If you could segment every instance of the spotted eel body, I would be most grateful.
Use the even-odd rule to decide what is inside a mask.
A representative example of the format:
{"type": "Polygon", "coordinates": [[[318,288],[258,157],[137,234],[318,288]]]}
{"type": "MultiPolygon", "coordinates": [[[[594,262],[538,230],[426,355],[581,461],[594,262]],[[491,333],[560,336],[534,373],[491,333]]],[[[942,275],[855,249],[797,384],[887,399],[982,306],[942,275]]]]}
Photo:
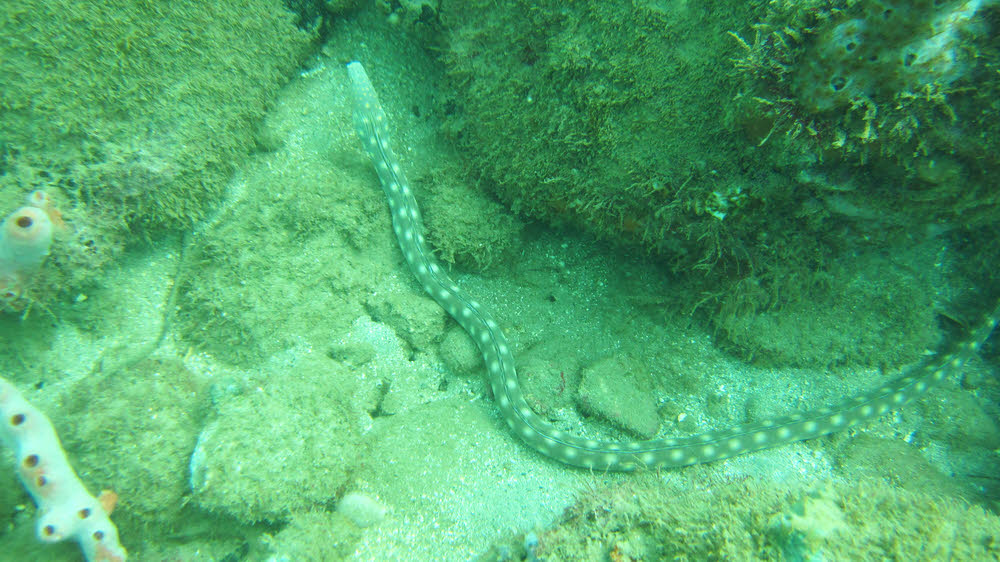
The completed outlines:
{"type": "Polygon", "coordinates": [[[426,245],[419,210],[410,186],[389,143],[387,119],[365,70],[358,61],[347,64],[353,97],[356,132],[373,163],[389,203],[394,231],[409,267],[427,293],[467,331],[482,353],[495,400],[508,426],[531,447],[549,457],[567,464],[596,470],[631,471],[639,468],[678,467],[714,461],[749,452],[832,433],[883,415],[926,393],[929,388],[963,366],[993,330],[1000,315],[1000,307],[972,330],[970,337],[946,353],[875,390],[833,406],[687,437],[628,441],[613,441],[582,438],[560,430],[537,415],[526,402],[517,376],[509,343],[491,314],[479,303],[463,292],[436,262],[426,245]]]}

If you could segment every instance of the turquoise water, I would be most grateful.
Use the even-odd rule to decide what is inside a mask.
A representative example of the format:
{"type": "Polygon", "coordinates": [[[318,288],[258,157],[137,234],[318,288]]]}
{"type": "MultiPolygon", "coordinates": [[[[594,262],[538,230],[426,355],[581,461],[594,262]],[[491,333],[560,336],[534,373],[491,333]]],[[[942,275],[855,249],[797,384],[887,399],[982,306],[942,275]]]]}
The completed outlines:
{"type": "MultiPolygon", "coordinates": [[[[592,97],[611,35],[599,22],[629,21],[638,37],[659,22],[670,39],[710,22],[750,40],[749,22],[774,17],[763,9],[726,16],[685,3],[634,5],[627,18],[583,4],[521,12],[469,5],[467,14],[400,4],[392,15],[371,7],[333,17],[295,63],[277,61],[273,88],[259,83],[246,99],[263,99],[259,117],[167,103],[204,96],[205,81],[178,71],[144,113],[123,117],[105,106],[94,110],[108,129],[55,134],[30,147],[11,131],[1,193],[13,211],[31,189],[45,188],[67,223],[28,292],[3,317],[3,375],[51,419],[82,482],[93,493],[112,489],[119,497],[111,517],[134,560],[736,559],[995,558],[1000,529],[996,514],[997,389],[992,345],[916,403],[832,436],[788,444],[693,467],[622,474],[572,468],[533,451],[509,429],[493,398],[480,353],[460,326],[423,292],[399,249],[379,181],[355,134],[345,62],[362,60],[385,108],[392,143],[423,212],[429,244],[459,287],[489,311],[507,336],[528,406],[560,430],[590,439],[630,440],[698,434],[837,403],[891,381],[929,350],[946,350],[994,307],[990,295],[990,204],[956,203],[970,219],[967,225],[944,212],[917,228],[924,206],[908,207],[913,191],[947,204],[946,182],[897,192],[899,213],[888,217],[876,182],[906,176],[884,161],[830,158],[819,165],[772,138],[748,159],[777,171],[717,164],[760,143],[756,120],[726,121],[733,109],[690,111],[691,136],[729,135],[725,143],[657,147],[640,153],[656,168],[668,152],[684,173],[659,170],[656,181],[677,201],[678,233],[710,232],[732,242],[742,226],[798,224],[798,235],[741,242],[754,257],[748,264],[725,252],[710,269],[677,257],[700,247],[670,240],[652,246],[633,223],[650,224],[641,213],[598,206],[619,230],[592,223],[594,205],[536,206],[509,193],[524,178],[502,175],[493,153],[468,146],[483,135],[551,158],[544,142],[516,137],[559,92],[523,82],[548,68],[553,85],[569,76],[592,97]],[[207,135],[247,137],[198,145],[199,151],[240,152],[195,215],[171,198],[190,197],[179,125],[207,135]],[[548,23],[503,81],[486,70],[470,82],[469,68],[487,64],[501,38],[469,29],[540,18],[548,23]],[[824,251],[823,281],[797,284],[746,272],[807,275],[757,260],[762,247],[793,242],[824,251]],[[510,128],[468,124],[489,115],[486,93],[521,92],[525,113],[509,116],[510,128]],[[124,134],[133,139],[93,154],[80,148],[124,134]],[[785,192],[806,194],[796,208],[769,204],[773,197],[785,192]],[[580,67],[557,74],[555,53],[572,54],[580,67]],[[758,303],[748,285],[779,293],[758,303]],[[699,204],[689,190],[721,194],[699,204]]],[[[10,469],[0,502],[8,513],[0,559],[80,560],[77,545],[44,546],[33,537],[37,511],[10,469]]],[[[679,92],[641,89],[637,80],[604,84],[627,92],[579,145],[624,144],[621,129],[640,137],[669,131],[634,112],[647,100],[679,92]]],[[[638,51],[664,64],[715,48],[727,55],[688,74],[701,89],[715,82],[731,100],[744,85],[731,60],[743,56],[735,38],[676,41],[675,52],[638,51]]],[[[565,175],[584,189],[602,186],[587,166],[629,163],[626,152],[591,161],[580,148],[565,175]]],[[[139,52],[164,48],[137,31],[128,43],[139,52]]],[[[622,193],[642,192],[631,168],[623,173],[622,193]]],[[[261,59],[276,52],[265,37],[255,37],[261,59]]],[[[32,112],[8,102],[19,124],[32,112]]],[[[940,161],[960,172],[963,155],[940,161]]],[[[705,90],[685,98],[724,99],[705,90]]]]}

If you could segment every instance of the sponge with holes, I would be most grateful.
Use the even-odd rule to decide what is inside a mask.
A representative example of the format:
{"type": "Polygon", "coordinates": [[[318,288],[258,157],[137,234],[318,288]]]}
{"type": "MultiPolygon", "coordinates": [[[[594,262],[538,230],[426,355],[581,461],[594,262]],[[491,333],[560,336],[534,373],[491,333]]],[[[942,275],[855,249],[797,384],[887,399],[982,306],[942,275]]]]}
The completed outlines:
{"type": "Polygon", "coordinates": [[[45,192],[35,191],[29,196],[27,205],[18,209],[6,218],[0,226],[0,304],[8,304],[12,309],[21,297],[29,280],[39,268],[49,252],[53,239],[53,224],[51,217],[52,209],[45,192]]]}
{"type": "Polygon", "coordinates": [[[0,376],[0,441],[14,452],[21,481],[38,506],[37,534],[41,541],[52,542],[73,539],[79,543],[86,559],[91,562],[124,562],[127,553],[119,541],[117,529],[100,501],[88,492],[68,462],[57,435],[48,418],[39,410],[30,404],[12,384],[0,376]]]}

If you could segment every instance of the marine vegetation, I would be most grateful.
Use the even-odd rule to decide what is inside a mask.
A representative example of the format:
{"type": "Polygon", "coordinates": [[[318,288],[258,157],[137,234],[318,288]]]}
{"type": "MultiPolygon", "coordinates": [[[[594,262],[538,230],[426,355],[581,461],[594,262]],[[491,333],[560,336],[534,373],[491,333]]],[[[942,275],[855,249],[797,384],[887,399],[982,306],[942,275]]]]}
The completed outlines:
{"type": "Polygon", "coordinates": [[[916,326],[927,326],[954,263],[963,261],[964,240],[990,239],[982,228],[1000,218],[1000,196],[988,181],[997,170],[997,66],[996,4],[988,1],[888,2],[877,0],[814,0],[740,4],[733,12],[693,3],[633,3],[627,10],[601,2],[523,2],[511,10],[494,10],[491,2],[468,2],[460,12],[440,12],[446,47],[443,55],[454,87],[449,130],[472,164],[470,178],[519,212],[555,225],[572,225],[659,260],[679,276],[670,306],[705,311],[718,332],[747,358],[797,364],[896,364],[914,359],[936,336],[916,326]],[[827,345],[799,345],[803,340],[830,341],[830,326],[865,326],[827,345]],[[884,304],[870,319],[858,321],[852,312],[868,301],[884,304]],[[877,332],[879,341],[896,340],[876,350],[858,342],[877,332]],[[903,256],[917,267],[902,268],[892,256],[903,256]]]}

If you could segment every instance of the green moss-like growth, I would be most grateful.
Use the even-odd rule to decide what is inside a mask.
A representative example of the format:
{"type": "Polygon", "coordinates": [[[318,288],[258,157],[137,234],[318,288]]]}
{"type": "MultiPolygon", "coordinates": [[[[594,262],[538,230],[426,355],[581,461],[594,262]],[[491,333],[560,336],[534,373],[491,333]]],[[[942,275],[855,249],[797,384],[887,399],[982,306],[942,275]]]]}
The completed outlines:
{"type": "Polygon", "coordinates": [[[774,2],[750,41],[743,44],[745,57],[737,64],[749,78],[740,120],[753,137],[778,145],[801,164],[803,158],[829,165],[864,164],[875,180],[850,186],[823,186],[817,191],[829,205],[883,216],[902,215],[922,220],[955,221],[977,227],[1000,218],[1000,197],[991,179],[1000,164],[1000,129],[993,115],[1000,86],[996,68],[1000,44],[995,28],[997,8],[967,1],[813,0],[806,2],[774,2]]]}
{"type": "MultiPolygon", "coordinates": [[[[704,489],[664,487],[662,481],[633,480],[608,488],[599,488],[581,497],[559,523],[539,532],[529,559],[602,560],[836,560],[952,558],[966,560],[994,559],[1000,552],[1000,517],[958,499],[900,490],[875,479],[847,483],[834,481],[819,486],[796,483],[778,486],[747,479],[734,482],[718,482],[704,489]]],[[[486,556],[482,560],[504,560],[496,552],[523,551],[523,538],[486,556]]]]}
{"type": "Polygon", "coordinates": [[[189,492],[188,461],[208,406],[205,380],[187,370],[179,361],[147,359],[117,372],[86,377],[76,384],[65,404],[65,411],[60,413],[59,431],[67,448],[72,452],[76,468],[98,490],[109,489],[118,494],[120,510],[115,512],[115,520],[125,536],[143,536],[160,526],[176,524],[185,503],[183,499],[189,492]]]}
{"type": "MultiPolygon", "coordinates": [[[[681,306],[707,311],[716,328],[747,355],[803,365],[862,364],[892,365],[914,360],[936,338],[930,320],[934,296],[949,293],[947,276],[907,276],[904,271],[940,264],[941,233],[996,221],[1000,201],[986,179],[998,169],[989,100],[1000,98],[994,65],[998,43],[979,13],[960,2],[903,3],[872,0],[748,3],[711,7],[689,2],[633,3],[626,9],[603,2],[510,2],[497,10],[495,2],[464,2],[461,12],[440,12],[449,45],[444,57],[456,92],[450,127],[472,163],[473,175],[515,210],[554,224],[570,224],[664,259],[670,268],[684,273],[673,294],[681,306]],[[851,263],[860,255],[883,257],[877,270],[851,263]],[[800,337],[802,315],[817,315],[806,344],[800,337]],[[873,21],[865,34],[843,23],[858,19],[873,21]],[[812,345],[826,336],[833,325],[841,335],[828,345],[812,345]],[[883,298],[873,299],[872,288],[892,287],[883,298]],[[905,253],[914,260],[902,265],[892,260],[905,253]],[[890,68],[896,72],[884,82],[877,78],[890,68]],[[817,75],[842,77],[817,84],[817,75]],[[923,39],[947,37],[946,46],[923,39]],[[864,40],[850,45],[851,30],[864,40]],[[873,341],[891,331],[893,338],[873,341]]],[[[944,253],[946,259],[960,261],[968,256],[944,253]]]]}
{"type": "Polygon", "coordinates": [[[562,2],[514,2],[498,11],[492,2],[470,2],[458,12],[441,14],[449,33],[448,70],[455,85],[460,109],[450,123],[482,179],[516,210],[551,221],[577,224],[601,235],[629,240],[652,249],[685,254],[679,261],[690,264],[716,259],[722,245],[690,244],[689,239],[708,234],[719,242],[719,216],[751,203],[755,196],[749,186],[730,181],[738,167],[738,142],[722,128],[719,111],[732,95],[726,76],[730,46],[720,35],[747,14],[731,6],[719,11],[697,9],[688,4],[660,9],[643,5],[624,10],[603,2],[579,2],[568,6],[562,2]]]}
{"type": "Polygon", "coordinates": [[[423,195],[426,225],[429,238],[439,258],[448,263],[456,263],[475,270],[482,270],[510,258],[511,250],[517,246],[524,225],[519,219],[508,212],[495,200],[483,195],[463,180],[463,175],[451,165],[434,171],[431,178],[416,178],[418,185],[436,187],[423,195]]]}
{"type": "MultiPolygon", "coordinates": [[[[858,363],[889,368],[915,360],[938,338],[932,282],[880,257],[854,257],[850,264],[829,266],[831,283],[818,285],[804,289],[790,285],[779,310],[741,310],[741,306],[753,306],[753,299],[744,297],[762,289],[752,278],[742,282],[748,285],[724,299],[716,324],[740,354],[766,364],[833,367],[858,363]]],[[[818,274],[809,279],[822,279],[818,274]]]]}
{"type": "Polygon", "coordinates": [[[301,60],[312,34],[298,30],[279,0],[244,0],[221,3],[196,2],[142,3],[119,0],[100,2],[24,2],[6,7],[0,21],[2,73],[0,136],[0,190],[4,198],[21,198],[33,188],[49,191],[72,226],[65,244],[53,250],[54,267],[44,273],[32,296],[39,301],[50,301],[55,290],[81,284],[138,232],[189,225],[207,213],[238,161],[253,148],[252,129],[276,91],[301,60]]]}
{"type": "Polygon", "coordinates": [[[0,53],[5,63],[2,133],[6,150],[16,160],[34,163],[68,175],[64,187],[69,193],[117,211],[110,214],[131,225],[156,226],[186,224],[202,216],[232,169],[232,165],[252,147],[251,126],[261,117],[268,101],[303,54],[310,35],[296,30],[288,12],[275,0],[245,0],[220,4],[197,2],[172,2],[163,6],[120,1],[99,4],[71,2],[27,2],[6,11],[2,33],[7,38],[0,53]]]}
{"type": "Polygon", "coordinates": [[[215,418],[201,433],[191,459],[191,485],[199,505],[210,510],[227,514],[249,523],[265,520],[273,522],[283,521],[293,513],[317,508],[333,501],[356,466],[368,456],[362,438],[362,413],[355,397],[358,388],[356,375],[349,369],[319,354],[295,357],[287,364],[272,363],[265,377],[235,386],[217,401],[215,418]]]}
{"type": "Polygon", "coordinates": [[[368,245],[393,250],[392,242],[384,231],[376,243],[371,237],[389,220],[377,190],[317,161],[316,166],[281,159],[267,161],[275,165],[255,165],[248,170],[247,187],[255,196],[231,205],[218,227],[200,236],[191,250],[179,292],[179,328],[186,340],[224,361],[239,364],[251,364],[299,343],[281,334],[295,334],[319,346],[332,334],[346,329],[364,310],[354,295],[365,294],[378,276],[360,266],[355,248],[368,245]]]}

